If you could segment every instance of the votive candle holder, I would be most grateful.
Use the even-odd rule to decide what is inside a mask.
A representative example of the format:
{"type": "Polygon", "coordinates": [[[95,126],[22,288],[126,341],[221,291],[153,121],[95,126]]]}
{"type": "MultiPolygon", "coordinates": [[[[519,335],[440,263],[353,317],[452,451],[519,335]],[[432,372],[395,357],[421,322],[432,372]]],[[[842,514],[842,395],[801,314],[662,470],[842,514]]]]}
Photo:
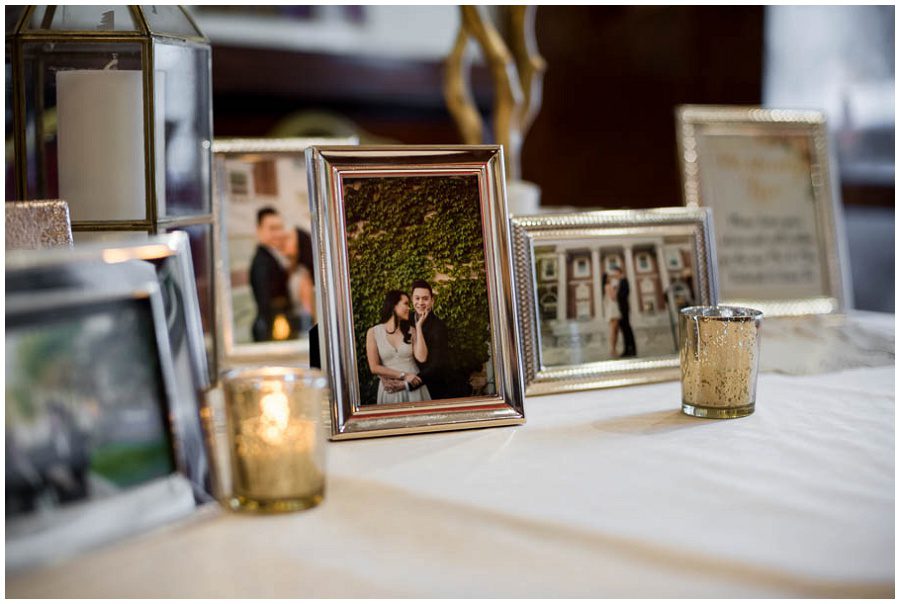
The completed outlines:
{"type": "Polygon", "coordinates": [[[235,369],[225,373],[222,380],[224,393],[231,472],[231,492],[226,502],[233,510],[248,512],[271,513],[295,511],[317,506],[323,499],[325,488],[326,415],[329,396],[325,376],[318,371],[305,368],[279,367],[235,369]]]}
{"type": "Polygon", "coordinates": [[[760,343],[760,328],[763,312],[751,308],[728,306],[697,306],[681,309],[679,323],[682,396],[682,411],[691,416],[722,419],[742,417],[752,414],[755,409],[760,343]]]}

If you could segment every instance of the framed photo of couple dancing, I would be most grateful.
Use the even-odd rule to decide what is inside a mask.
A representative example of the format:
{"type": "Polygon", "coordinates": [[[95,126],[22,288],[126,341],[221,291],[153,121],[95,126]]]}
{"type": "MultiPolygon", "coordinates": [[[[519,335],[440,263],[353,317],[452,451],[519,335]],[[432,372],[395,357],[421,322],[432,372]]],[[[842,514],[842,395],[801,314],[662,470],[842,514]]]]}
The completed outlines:
{"type": "Polygon", "coordinates": [[[307,149],[314,249],[320,260],[318,274],[320,359],[332,390],[332,436],[333,440],[524,423],[524,390],[519,353],[502,150],[500,146],[385,146],[381,147],[315,146],[307,149]]]}
{"type": "Polygon", "coordinates": [[[717,304],[718,295],[716,261],[710,209],[702,208],[661,208],[649,210],[624,210],[515,217],[511,218],[521,343],[527,396],[677,379],[679,369],[678,348],[678,312],[686,306],[717,304]]]}

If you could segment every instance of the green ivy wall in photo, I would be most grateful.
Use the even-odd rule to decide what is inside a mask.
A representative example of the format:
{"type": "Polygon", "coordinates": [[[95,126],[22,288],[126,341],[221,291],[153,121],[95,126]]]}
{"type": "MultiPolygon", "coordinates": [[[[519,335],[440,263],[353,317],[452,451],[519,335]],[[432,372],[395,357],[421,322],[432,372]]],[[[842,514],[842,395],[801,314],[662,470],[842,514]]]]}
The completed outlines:
{"type": "Polygon", "coordinates": [[[397,289],[408,292],[412,280],[423,279],[430,283],[435,293],[435,314],[445,321],[448,328],[451,358],[454,367],[466,374],[479,370],[490,357],[490,324],[478,182],[476,176],[431,176],[427,177],[352,178],[343,180],[354,329],[362,403],[375,402],[378,382],[369,371],[366,358],[365,339],[367,330],[377,323],[385,294],[388,290],[397,289]]]}

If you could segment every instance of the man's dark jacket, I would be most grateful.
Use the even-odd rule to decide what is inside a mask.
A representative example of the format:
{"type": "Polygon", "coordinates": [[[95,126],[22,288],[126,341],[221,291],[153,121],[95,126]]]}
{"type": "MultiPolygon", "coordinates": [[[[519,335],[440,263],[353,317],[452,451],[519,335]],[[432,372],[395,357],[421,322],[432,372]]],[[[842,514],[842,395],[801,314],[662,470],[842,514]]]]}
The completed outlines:
{"type": "Polygon", "coordinates": [[[259,245],[253,258],[250,269],[250,282],[257,308],[257,316],[253,324],[252,331],[253,341],[270,341],[272,337],[272,331],[275,318],[280,314],[288,318],[290,314],[291,304],[288,289],[288,279],[287,272],[275,256],[264,245],[259,245]]]}
{"type": "Polygon", "coordinates": [[[619,323],[620,330],[622,331],[624,342],[624,349],[623,356],[627,357],[636,356],[636,344],[633,331],[630,322],[630,312],[629,297],[630,289],[628,279],[623,276],[620,281],[617,296],[617,301],[621,316],[619,323]]]}
{"type": "Polygon", "coordinates": [[[432,312],[428,315],[422,327],[423,334],[428,352],[426,363],[419,363],[420,372],[419,376],[428,388],[431,399],[435,400],[465,396],[458,378],[452,369],[450,361],[448,334],[446,324],[432,312]]]}
{"type": "Polygon", "coordinates": [[[627,317],[630,313],[629,298],[630,289],[628,279],[624,277],[622,277],[619,282],[617,294],[617,301],[620,312],[623,317],[627,317]]]}

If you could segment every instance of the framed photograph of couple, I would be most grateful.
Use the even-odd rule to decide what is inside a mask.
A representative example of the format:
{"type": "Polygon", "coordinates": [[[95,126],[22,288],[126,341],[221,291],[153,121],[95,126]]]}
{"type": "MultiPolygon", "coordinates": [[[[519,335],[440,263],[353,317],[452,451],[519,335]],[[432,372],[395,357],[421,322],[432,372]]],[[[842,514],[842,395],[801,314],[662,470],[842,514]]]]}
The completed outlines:
{"type": "Polygon", "coordinates": [[[715,253],[709,209],[661,208],[649,210],[624,210],[515,217],[511,218],[521,345],[527,396],[644,383],[678,378],[678,316],[681,307],[716,304],[718,296],[715,253]]]}
{"type": "Polygon", "coordinates": [[[523,386],[518,350],[502,151],[500,146],[312,147],[307,151],[315,245],[321,260],[319,276],[320,315],[319,320],[320,357],[333,391],[332,436],[334,440],[524,423],[523,386]]]}
{"type": "Polygon", "coordinates": [[[819,111],[768,109],[756,107],[685,105],[677,109],[679,155],[682,171],[684,204],[688,207],[712,207],[716,233],[721,293],[724,303],[758,308],[770,316],[828,314],[845,312],[851,296],[836,174],[832,167],[825,116],[819,111]]]}
{"type": "Polygon", "coordinates": [[[218,139],[213,143],[214,196],[219,222],[214,244],[217,251],[216,306],[219,318],[218,349],[223,370],[233,364],[278,359],[286,362],[308,363],[309,344],[308,332],[316,320],[315,284],[316,262],[312,247],[305,150],[315,144],[356,144],[356,138],[286,138],[282,139],[218,139]]]}

